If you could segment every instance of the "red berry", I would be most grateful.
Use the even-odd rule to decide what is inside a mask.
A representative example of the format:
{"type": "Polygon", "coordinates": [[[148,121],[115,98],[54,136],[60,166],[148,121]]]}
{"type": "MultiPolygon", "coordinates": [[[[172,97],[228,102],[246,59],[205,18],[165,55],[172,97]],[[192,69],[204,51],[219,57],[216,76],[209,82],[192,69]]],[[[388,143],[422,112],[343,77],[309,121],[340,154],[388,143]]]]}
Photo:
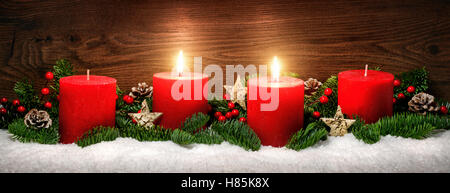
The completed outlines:
{"type": "Polygon", "coordinates": [[[48,108],[49,109],[53,108],[52,107],[52,104],[51,103],[47,101],[47,102],[44,103],[44,107],[48,108]]]}
{"type": "Polygon", "coordinates": [[[226,117],[224,116],[219,116],[218,119],[218,121],[222,122],[226,120],[226,117]]]}
{"type": "Polygon", "coordinates": [[[58,94],[57,96],[57,100],[59,101],[60,100],[60,96],[58,94]]]}
{"type": "Polygon", "coordinates": [[[395,79],[393,83],[395,87],[397,87],[401,85],[401,81],[397,79],[395,79]]]}
{"type": "Polygon", "coordinates": [[[137,124],[137,121],[134,119],[132,119],[132,123],[137,124]]]}
{"type": "Polygon", "coordinates": [[[233,116],[231,112],[227,112],[225,115],[226,118],[229,119],[233,117],[233,116]]]}
{"type": "Polygon", "coordinates": [[[41,94],[44,95],[48,95],[50,92],[51,91],[47,88],[42,88],[41,90],[41,94]]]}
{"type": "Polygon", "coordinates": [[[441,113],[445,115],[448,113],[448,110],[446,106],[441,106],[440,109],[441,113]]]}
{"type": "Polygon", "coordinates": [[[405,98],[405,95],[403,93],[399,93],[397,96],[398,100],[399,98],[400,100],[405,98]]]}
{"type": "Polygon", "coordinates": [[[131,96],[127,95],[124,95],[123,97],[123,101],[127,104],[131,104],[135,101],[134,100],[131,96]]]}
{"type": "Polygon", "coordinates": [[[324,94],[327,96],[330,96],[332,93],[333,92],[331,88],[327,88],[324,90],[324,94]]]}
{"type": "Polygon", "coordinates": [[[26,109],[24,108],[26,107],[20,106],[17,108],[17,111],[21,113],[25,112],[26,109]]]}
{"type": "Polygon", "coordinates": [[[46,72],[45,77],[46,80],[52,80],[54,77],[53,73],[51,72],[46,72]]]}
{"type": "Polygon", "coordinates": [[[224,94],[223,97],[224,100],[230,100],[230,98],[231,98],[229,94],[224,94]]]}
{"type": "Polygon", "coordinates": [[[228,105],[229,110],[230,109],[234,109],[235,105],[233,102],[229,102],[228,105]]]}
{"type": "Polygon", "coordinates": [[[393,98],[393,103],[396,103],[396,98],[393,98]]]}
{"type": "Polygon", "coordinates": [[[326,96],[321,96],[320,99],[319,99],[322,104],[326,104],[328,101],[328,97],[326,96]]]}
{"type": "Polygon", "coordinates": [[[142,112],[141,108],[140,111],[139,109],[137,113],[141,113],[142,112]]]}
{"type": "Polygon", "coordinates": [[[217,112],[216,111],[214,115],[217,119],[218,118],[223,115],[222,114],[222,113],[218,111],[217,112]]]}
{"type": "Polygon", "coordinates": [[[320,116],[320,112],[316,111],[314,112],[313,113],[313,117],[315,118],[319,118],[320,116]]]}
{"type": "Polygon", "coordinates": [[[16,106],[20,105],[20,101],[17,99],[16,99],[12,101],[12,105],[15,106],[16,106]]]}
{"type": "Polygon", "coordinates": [[[235,117],[239,115],[239,111],[237,109],[233,109],[231,112],[231,114],[235,117]]]}
{"type": "Polygon", "coordinates": [[[245,123],[246,122],[246,118],[245,117],[241,117],[240,119],[239,117],[239,121],[245,123]]]}
{"type": "Polygon", "coordinates": [[[414,86],[410,86],[407,88],[407,92],[410,93],[414,93],[415,91],[415,87],[414,86]]]}
{"type": "Polygon", "coordinates": [[[2,98],[1,98],[0,102],[3,103],[7,103],[8,99],[4,97],[2,98]]]}
{"type": "Polygon", "coordinates": [[[4,115],[4,114],[8,113],[7,112],[6,108],[0,108],[0,113],[4,115]]]}

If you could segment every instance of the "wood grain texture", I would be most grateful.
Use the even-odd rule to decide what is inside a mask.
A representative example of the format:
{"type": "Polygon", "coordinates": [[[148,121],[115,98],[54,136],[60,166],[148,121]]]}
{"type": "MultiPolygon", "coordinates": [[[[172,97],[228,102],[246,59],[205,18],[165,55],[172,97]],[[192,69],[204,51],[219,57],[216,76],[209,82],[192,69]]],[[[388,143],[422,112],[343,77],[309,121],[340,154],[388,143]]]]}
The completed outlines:
{"type": "Polygon", "coordinates": [[[423,0],[398,1],[394,0],[360,1],[327,0],[323,1],[261,1],[251,0],[211,1],[207,0],[189,1],[166,0],[162,1],[125,1],[111,0],[73,1],[63,0],[41,1],[14,1],[2,0],[0,4],[0,93],[5,96],[14,97],[12,89],[14,82],[25,77],[34,81],[38,88],[44,84],[43,74],[50,69],[57,59],[66,58],[75,64],[77,73],[82,74],[86,68],[91,69],[91,74],[111,76],[116,78],[120,87],[126,90],[142,81],[152,83],[152,73],[170,70],[178,50],[183,49],[186,57],[202,56],[204,65],[267,64],[275,54],[283,61],[283,70],[299,73],[303,79],[313,77],[324,80],[331,75],[346,70],[363,68],[364,64],[383,66],[383,70],[393,73],[397,73],[424,66],[431,71],[432,93],[450,101],[450,2],[423,0]]]}

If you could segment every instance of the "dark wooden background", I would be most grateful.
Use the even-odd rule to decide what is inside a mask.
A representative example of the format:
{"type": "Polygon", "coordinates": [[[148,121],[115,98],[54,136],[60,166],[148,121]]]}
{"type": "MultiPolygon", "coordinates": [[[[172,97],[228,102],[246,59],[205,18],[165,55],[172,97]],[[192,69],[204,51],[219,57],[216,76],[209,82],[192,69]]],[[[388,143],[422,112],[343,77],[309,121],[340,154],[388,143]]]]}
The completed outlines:
{"type": "Polygon", "coordinates": [[[413,0],[345,1],[337,0],[315,1],[267,1],[243,0],[221,1],[177,1],[173,0],[155,1],[119,1],[115,0],[95,1],[70,1],[66,0],[38,1],[29,0],[19,1],[1,0],[0,8],[0,95],[14,97],[12,90],[14,82],[25,77],[35,81],[38,88],[44,84],[44,73],[50,69],[57,59],[67,58],[75,65],[77,73],[81,74],[89,67],[92,74],[111,76],[116,78],[121,88],[127,90],[141,81],[152,83],[152,73],[170,70],[178,50],[183,49],[186,57],[203,56],[203,64],[218,64],[222,66],[232,64],[267,64],[275,54],[283,61],[283,70],[299,73],[303,79],[314,77],[323,81],[332,74],[345,70],[363,68],[363,64],[382,65],[384,71],[396,73],[420,67],[424,65],[431,71],[432,91],[436,96],[450,99],[450,5],[450,1],[424,0],[413,0]]]}

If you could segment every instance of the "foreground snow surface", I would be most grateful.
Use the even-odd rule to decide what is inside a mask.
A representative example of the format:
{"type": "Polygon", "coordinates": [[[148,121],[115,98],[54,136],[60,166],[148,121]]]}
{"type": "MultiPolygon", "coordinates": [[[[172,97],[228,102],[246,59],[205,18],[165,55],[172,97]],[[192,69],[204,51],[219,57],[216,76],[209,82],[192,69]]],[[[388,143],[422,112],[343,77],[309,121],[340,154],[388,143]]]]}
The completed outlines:
{"type": "Polygon", "coordinates": [[[370,145],[356,139],[352,134],[348,134],[343,137],[331,137],[311,147],[298,152],[284,148],[275,148],[264,145],[259,151],[251,152],[225,142],[219,145],[211,145],[197,144],[182,146],[169,142],[142,142],[129,138],[120,138],[114,141],[101,143],[82,148],[74,144],[45,145],[33,143],[21,143],[12,139],[10,134],[5,130],[0,130],[0,172],[450,172],[450,131],[443,131],[423,140],[408,139],[390,136],[382,137],[378,143],[370,145]]]}

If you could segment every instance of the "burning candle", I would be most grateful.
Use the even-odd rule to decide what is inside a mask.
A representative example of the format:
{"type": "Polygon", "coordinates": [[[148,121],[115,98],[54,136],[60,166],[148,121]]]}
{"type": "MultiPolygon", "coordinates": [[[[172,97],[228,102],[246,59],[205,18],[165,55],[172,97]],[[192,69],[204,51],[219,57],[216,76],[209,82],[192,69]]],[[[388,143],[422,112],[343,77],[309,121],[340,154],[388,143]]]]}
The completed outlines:
{"type": "Polygon", "coordinates": [[[393,104],[392,100],[393,94],[393,84],[394,76],[390,73],[372,70],[367,70],[367,64],[365,70],[351,70],[338,73],[338,103],[341,107],[343,113],[347,115],[352,119],[354,114],[360,117],[367,123],[373,123],[385,116],[392,116],[393,112],[393,104]]]}
{"type": "Polygon", "coordinates": [[[280,65],[277,58],[275,56],[272,68],[272,77],[259,77],[250,79],[248,83],[247,108],[247,112],[248,124],[255,132],[261,140],[262,145],[268,145],[276,147],[280,147],[286,145],[291,135],[303,127],[304,108],[304,85],[303,80],[291,77],[280,77],[280,65]],[[272,109],[269,104],[275,105],[272,109]],[[271,92],[270,96],[267,95],[271,92]]]}
{"type": "Polygon", "coordinates": [[[116,79],[104,76],[90,76],[88,71],[87,75],[81,75],[64,77],[60,79],[60,91],[59,95],[60,99],[59,110],[59,122],[60,142],[66,144],[74,142],[86,132],[96,126],[115,126],[115,112],[117,95],[116,94],[116,79]]]}
{"type": "Polygon", "coordinates": [[[165,128],[175,129],[180,127],[185,120],[187,118],[198,112],[207,113],[208,109],[207,94],[203,92],[203,88],[207,88],[208,76],[202,73],[190,72],[183,72],[184,66],[183,54],[181,50],[177,62],[176,73],[168,72],[157,73],[153,75],[153,99],[152,108],[154,112],[162,112],[163,114],[160,120],[157,124],[165,128]]]}

